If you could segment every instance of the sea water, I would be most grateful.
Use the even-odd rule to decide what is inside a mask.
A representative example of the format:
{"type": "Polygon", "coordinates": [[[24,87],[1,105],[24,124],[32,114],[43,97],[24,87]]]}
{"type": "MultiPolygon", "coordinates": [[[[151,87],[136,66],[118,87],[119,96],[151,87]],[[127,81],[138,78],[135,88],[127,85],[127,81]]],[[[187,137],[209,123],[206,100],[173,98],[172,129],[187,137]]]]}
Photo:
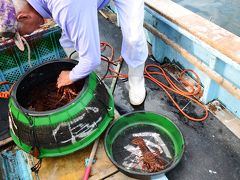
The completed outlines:
{"type": "Polygon", "coordinates": [[[216,24],[229,31],[237,35],[238,36],[240,36],[240,0],[171,0],[174,2],[188,9],[205,18],[216,24]]]}

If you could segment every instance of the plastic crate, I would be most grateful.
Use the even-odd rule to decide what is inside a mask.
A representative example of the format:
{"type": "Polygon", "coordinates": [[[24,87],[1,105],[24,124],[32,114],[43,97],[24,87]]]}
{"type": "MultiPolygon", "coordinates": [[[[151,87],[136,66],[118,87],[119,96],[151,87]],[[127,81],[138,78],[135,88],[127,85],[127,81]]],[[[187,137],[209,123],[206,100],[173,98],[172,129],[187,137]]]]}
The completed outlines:
{"type": "MultiPolygon", "coordinates": [[[[26,37],[26,39],[30,45],[31,53],[31,63],[33,67],[47,61],[66,57],[65,53],[59,42],[59,38],[61,37],[61,29],[55,26],[46,30],[42,31],[30,36],[26,37]]],[[[8,81],[13,83],[18,80],[20,76],[26,72],[30,68],[28,62],[28,52],[26,47],[24,52],[20,51],[12,41],[0,45],[0,81],[8,81]]],[[[9,85],[5,85],[0,87],[0,91],[4,91],[9,90],[9,85]]]]}

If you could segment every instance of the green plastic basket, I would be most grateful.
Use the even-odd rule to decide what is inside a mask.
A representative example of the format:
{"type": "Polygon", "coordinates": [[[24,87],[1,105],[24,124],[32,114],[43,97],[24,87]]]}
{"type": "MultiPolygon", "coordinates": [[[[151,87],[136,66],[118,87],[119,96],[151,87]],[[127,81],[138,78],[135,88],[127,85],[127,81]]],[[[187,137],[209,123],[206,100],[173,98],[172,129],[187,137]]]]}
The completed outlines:
{"type": "Polygon", "coordinates": [[[29,93],[33,87],[35,87],[40,84],[55,82],[59,74],[63,70],[70,70],[79,62],[72,60],[64,60],[62,59],[49,62],[46,62],[32,69],[23,75],[15,84],[9,100],[10,133],[15,143],[22,149],[28,153],[37,146],[39,149],[39,158],[52,157],[65,155],[81,149],[92,143],[107,127],[110,122],[114,117],[114,104],[112,95],[106,86],[94,72],[84,79],[84,86],[75,99],[61,107],[52,110],[44,111],[37,111],[29,109],[27,103],[29,93]]]}
{"type": "MultiPolygon", "coordinates": [[[[46,61],[49,61],[55,59],[60,59],[66,57],[65,53],[59,42],[59,39],[61,35],[61,29],[56,26],[37,33],[27,37],[26,38],[30,46],[31,52],[31,63],[33,67],[37,65],[41,64],[46,61]]],[[[29,70],[28,57],[28,52],[26,47],[24,52],[20,51],[16,46],[13,41],[8,41],[10,42],[0,44],[0,82],[3,81],[16,82],[22,74],[29,70]]],[[[0,92],[9,90],[10,89],[9,85],[0,86],[0,92]]]]}

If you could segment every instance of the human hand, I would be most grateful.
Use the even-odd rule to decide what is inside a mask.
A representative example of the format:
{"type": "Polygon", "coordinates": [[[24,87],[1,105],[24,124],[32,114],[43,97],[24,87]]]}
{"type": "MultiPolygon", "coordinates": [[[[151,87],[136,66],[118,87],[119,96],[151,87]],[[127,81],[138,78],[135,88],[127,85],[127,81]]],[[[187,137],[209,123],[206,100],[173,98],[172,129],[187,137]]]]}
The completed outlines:
{"type": "Polygon", "coordinates": [[[63,86],[69,85],[73,83],[73,81],[71,81],[69,77],[70,71],[62,71],[59,76],[57,80],[57,88],[59,88],[63,86]]]}

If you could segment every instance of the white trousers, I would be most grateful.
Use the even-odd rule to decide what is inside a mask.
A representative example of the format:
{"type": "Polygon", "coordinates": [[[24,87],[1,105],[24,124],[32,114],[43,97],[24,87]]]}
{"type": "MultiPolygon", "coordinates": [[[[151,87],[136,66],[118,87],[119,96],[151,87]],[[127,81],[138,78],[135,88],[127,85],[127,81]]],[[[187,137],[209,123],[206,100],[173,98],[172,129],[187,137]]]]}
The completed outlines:
{"type": "MultiPolygon", "coordinates": [[[[144,0],[113,0],[117,10],[123,38],[122,43],[121,54],[127,64],[134,68],[145,63],[145,61],[148,55],[148,49],[146,40],[143,27],[144,17],[144,0]]],[[[70,53],[74,51],[74,49],[72,48],[64,48],[67,55],[69,56],[70,53]]],[[[75,60],[77,54],[76,53],[71,57],[75,60]]]]}
{"type": "Polygon", "coordinates": [[[117,10],[123,38],[122,45],[121,54],[127,64],[134,68],[144,63],[148,55],[148,49],[146,40],[143,27],[144,17],[144,0],[113,0],[115,4],[117,10]]]}

